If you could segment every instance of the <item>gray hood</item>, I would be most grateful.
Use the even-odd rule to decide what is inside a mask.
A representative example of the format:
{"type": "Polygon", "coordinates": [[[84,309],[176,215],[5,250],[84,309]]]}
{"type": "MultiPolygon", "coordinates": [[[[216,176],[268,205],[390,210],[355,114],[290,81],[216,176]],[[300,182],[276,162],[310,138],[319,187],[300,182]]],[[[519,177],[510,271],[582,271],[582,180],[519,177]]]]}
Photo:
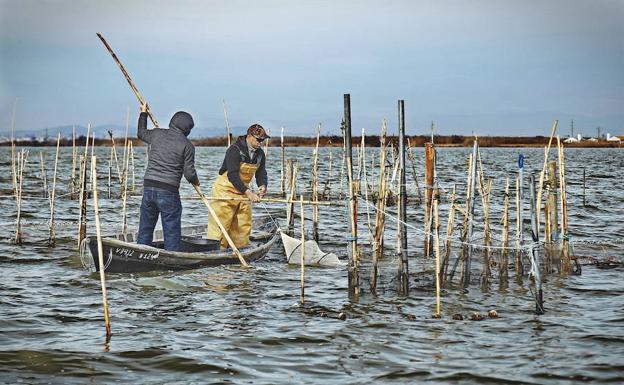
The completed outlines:
{"type": "Polygon", "coordinates": [[[177,111],[173,116],[169,124],[169,129],[175,129],[179,130],[186,136],[188,136],[194,126],[194,122],[191,115],[189,113],[182,111],[177,111]]]}

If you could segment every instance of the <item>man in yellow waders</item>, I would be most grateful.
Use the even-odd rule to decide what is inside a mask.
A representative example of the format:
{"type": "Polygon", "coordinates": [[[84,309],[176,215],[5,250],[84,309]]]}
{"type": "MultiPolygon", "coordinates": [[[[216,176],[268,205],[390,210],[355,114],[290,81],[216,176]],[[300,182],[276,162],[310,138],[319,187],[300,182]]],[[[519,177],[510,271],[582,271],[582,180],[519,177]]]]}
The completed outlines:
{"type": "MultiPolygon", "coordinates": [[[[228,148],[222,165],[219,171],[219,175],[213,185],[211,194],[213,198],[236,198],[231,200],[213,200],[211,205],[226,230],[237,248],[241,248],[249,245],[249,238],[252,228],[252,219],[251,202],[259,202],[266,193],[267,189],[266,156],[261,147],[264,140],[269,138],[262,126],[258,124],[253,124],[247,129],[247,134],[239,137],[235,143],[228,148]],[[255,174],[256,183],[259,188],[257,195],[248,187],[255,174]]],[[[214,219],[210,215],[208,225],[208,231],[207,238],[221,241],[221,247],[226,248],[228,244],[214,219]]]]}

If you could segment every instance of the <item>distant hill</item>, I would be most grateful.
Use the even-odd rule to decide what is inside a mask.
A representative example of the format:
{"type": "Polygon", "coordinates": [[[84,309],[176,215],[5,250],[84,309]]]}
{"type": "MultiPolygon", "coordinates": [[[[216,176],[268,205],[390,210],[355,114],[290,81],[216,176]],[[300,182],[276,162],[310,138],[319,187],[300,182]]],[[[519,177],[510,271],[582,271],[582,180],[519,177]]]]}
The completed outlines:
{"type": "MultiPolygon", "coordinates": [[[[16,130],[14,134],[15,138],[26,139],[36,139],[55,138],[59,132],[62,138],[71,138],[73,130],[75,127],[76,137],[87,135],[87,127],[82,125],[61,125],[42,129],[20,130],[16,130]]],[[[109,138],[108,130],[112,130],[113,134],[115,138],[124,138],[127,127],[118,125],[98,125],[91,128],[97,138],[109,138]]],[[[196,127],[192,130],[190,138],[202,138],[226,136],[226,127],[196,127]]],[[[238,126],[230,128],[234,136],[243,135],[246,131],[247,127],[238,126]]],[[[136,123],[132,122],[128,128],[128,136],[132,137],[136,136],[136,123]]],[[[10,131],[0,134],[0,138],[10,138],[10,131]]]]}

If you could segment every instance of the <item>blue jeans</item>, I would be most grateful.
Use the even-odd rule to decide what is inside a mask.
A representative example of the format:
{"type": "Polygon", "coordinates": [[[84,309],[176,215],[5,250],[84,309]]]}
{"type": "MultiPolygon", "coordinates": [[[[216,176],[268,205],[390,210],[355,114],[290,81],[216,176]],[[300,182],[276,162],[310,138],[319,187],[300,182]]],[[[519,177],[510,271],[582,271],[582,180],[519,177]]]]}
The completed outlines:
{"type": "Polygon", "coordinates": [[[181,229],[181,220],[182,208],[179,193],[155,187],[144,187],[142,202],[140,212],[140,219],[138,236],[137,241],[138,244],[152,245],[154,230],[160,214],[162,224],[164,239],[164,248],[167,250],[176,251],[180,251],[181,229]]]}

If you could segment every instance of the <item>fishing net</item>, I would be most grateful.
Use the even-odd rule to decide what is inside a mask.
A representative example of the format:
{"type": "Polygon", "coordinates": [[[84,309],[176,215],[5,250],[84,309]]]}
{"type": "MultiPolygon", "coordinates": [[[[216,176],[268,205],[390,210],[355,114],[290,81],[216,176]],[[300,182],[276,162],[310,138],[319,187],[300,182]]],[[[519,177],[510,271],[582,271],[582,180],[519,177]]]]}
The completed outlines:
{"type": "MultiPolygon", "coordinates": [[[[347,264],[339,260],[335,253],[326,253],[321,250],[316,242],[312,240],[309,240],[304,242],[304,264],[307,266],[344,266],[347,264]]],[[[285,249],[287,260],[289,264],[301,264],[301,240],[293,238],[281,232],[282,241],[285,249]]]]}

